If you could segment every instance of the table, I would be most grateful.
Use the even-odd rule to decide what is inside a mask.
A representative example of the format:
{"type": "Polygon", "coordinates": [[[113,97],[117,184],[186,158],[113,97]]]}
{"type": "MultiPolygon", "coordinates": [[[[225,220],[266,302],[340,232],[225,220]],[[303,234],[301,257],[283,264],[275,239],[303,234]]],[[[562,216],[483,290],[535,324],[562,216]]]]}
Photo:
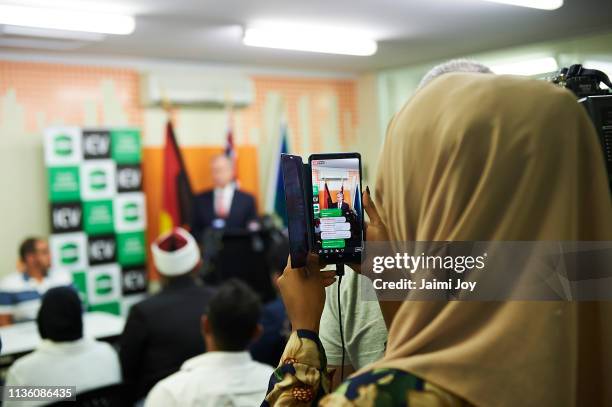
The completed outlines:
{"type": "MultiPolygon", "coordinates": [[[[0,356],[5,356],[21,354],[30,352],[36,348],[41,340],[35,320],[26,322],[19,323],[4,327],[0,327],[0,338],[2,341],[2,348],[0,352],[0,356]]],[[[99,339],[105,339],[118,336],[122,333],[125,323],[125,318],[111,314],[102,312],[88,312],[83,315],[83,322],[84,326],[83,330],[84,337],[99,339]]]]}

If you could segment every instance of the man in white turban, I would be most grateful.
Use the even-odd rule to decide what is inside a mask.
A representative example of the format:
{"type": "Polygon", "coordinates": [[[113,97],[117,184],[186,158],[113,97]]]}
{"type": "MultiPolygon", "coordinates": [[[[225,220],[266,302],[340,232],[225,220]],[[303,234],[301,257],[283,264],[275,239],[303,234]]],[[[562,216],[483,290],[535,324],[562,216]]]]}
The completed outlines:
{"type": "Polygon", "coordinates": [[[203,285],[197,276],[201,263],[200,251],[196,242],[192,235],[182,228],[175,228],[170,233],[160,236],[151,246],[154,267],[160,274],[163,287],[161,291],[131,308],[120,343],[120,356],[124,381],[132,401],[143,399],[154,385],[160,380],[179,370],[184,361],[206,351],[200,332],[200,318],[204,314],[213,291],[203,285]]]}

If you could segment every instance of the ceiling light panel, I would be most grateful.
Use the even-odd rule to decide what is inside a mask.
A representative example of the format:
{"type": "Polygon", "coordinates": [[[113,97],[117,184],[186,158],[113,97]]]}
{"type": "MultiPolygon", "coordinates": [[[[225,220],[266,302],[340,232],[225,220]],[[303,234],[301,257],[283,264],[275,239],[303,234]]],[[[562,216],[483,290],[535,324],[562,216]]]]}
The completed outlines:
{"type": "Polygon", "coordinates": [[[0,5],[0,24],[48,29],[122,35],[131,34],[135,28],[135,20],[132,16],[111,14],[49,8],[28,7],[8,5],[0,5]]]}

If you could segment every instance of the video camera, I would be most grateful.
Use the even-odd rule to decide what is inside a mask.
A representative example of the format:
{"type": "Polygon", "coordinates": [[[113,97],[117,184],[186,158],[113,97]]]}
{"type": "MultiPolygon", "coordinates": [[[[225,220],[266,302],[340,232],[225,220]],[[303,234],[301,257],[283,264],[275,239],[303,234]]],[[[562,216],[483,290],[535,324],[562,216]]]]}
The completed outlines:
{"type": "Polygon", "coordinates": [[[612,191],[612,83],[606,74],[598,70],[584,68],[581,64],[577,64],[569,67],[562,68],[556,76],[552,78],[552,83],[570,90],[576,95],[579,103],[583,105],[591,118],[596,129],[602,146],[608,177],[611,193],[612,191]],[[601,83],[605,84],[609,89],[601,89],[601,83]]]}

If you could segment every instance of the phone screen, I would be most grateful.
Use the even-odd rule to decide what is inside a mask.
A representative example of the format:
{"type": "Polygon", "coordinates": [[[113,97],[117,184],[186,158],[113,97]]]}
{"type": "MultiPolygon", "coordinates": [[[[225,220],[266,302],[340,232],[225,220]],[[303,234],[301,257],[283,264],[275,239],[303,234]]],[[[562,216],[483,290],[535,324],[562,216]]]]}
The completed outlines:
{"type": "Polygon", "coordinates": [[[359,259],[363,248],[363,215],[361,191],[361,174],[360,157],[356,156],[321,159],[321,156],[312,156],[310,161],[312,178],[313,248],[315,252],[330,260],[337,260],[354,261],[359,259]]]}
{"type": "Polygon", "coordinates": [[[304,197],[305,184],[304,181],[304,165],[300,156],[281,154],[281,168],[287,208],[287,222],[290,245],[290,256],[292,267],[304,267],[306,264],[307,256],[309,251],[308,236],[308,217],[307,208],[304,197]]]}

